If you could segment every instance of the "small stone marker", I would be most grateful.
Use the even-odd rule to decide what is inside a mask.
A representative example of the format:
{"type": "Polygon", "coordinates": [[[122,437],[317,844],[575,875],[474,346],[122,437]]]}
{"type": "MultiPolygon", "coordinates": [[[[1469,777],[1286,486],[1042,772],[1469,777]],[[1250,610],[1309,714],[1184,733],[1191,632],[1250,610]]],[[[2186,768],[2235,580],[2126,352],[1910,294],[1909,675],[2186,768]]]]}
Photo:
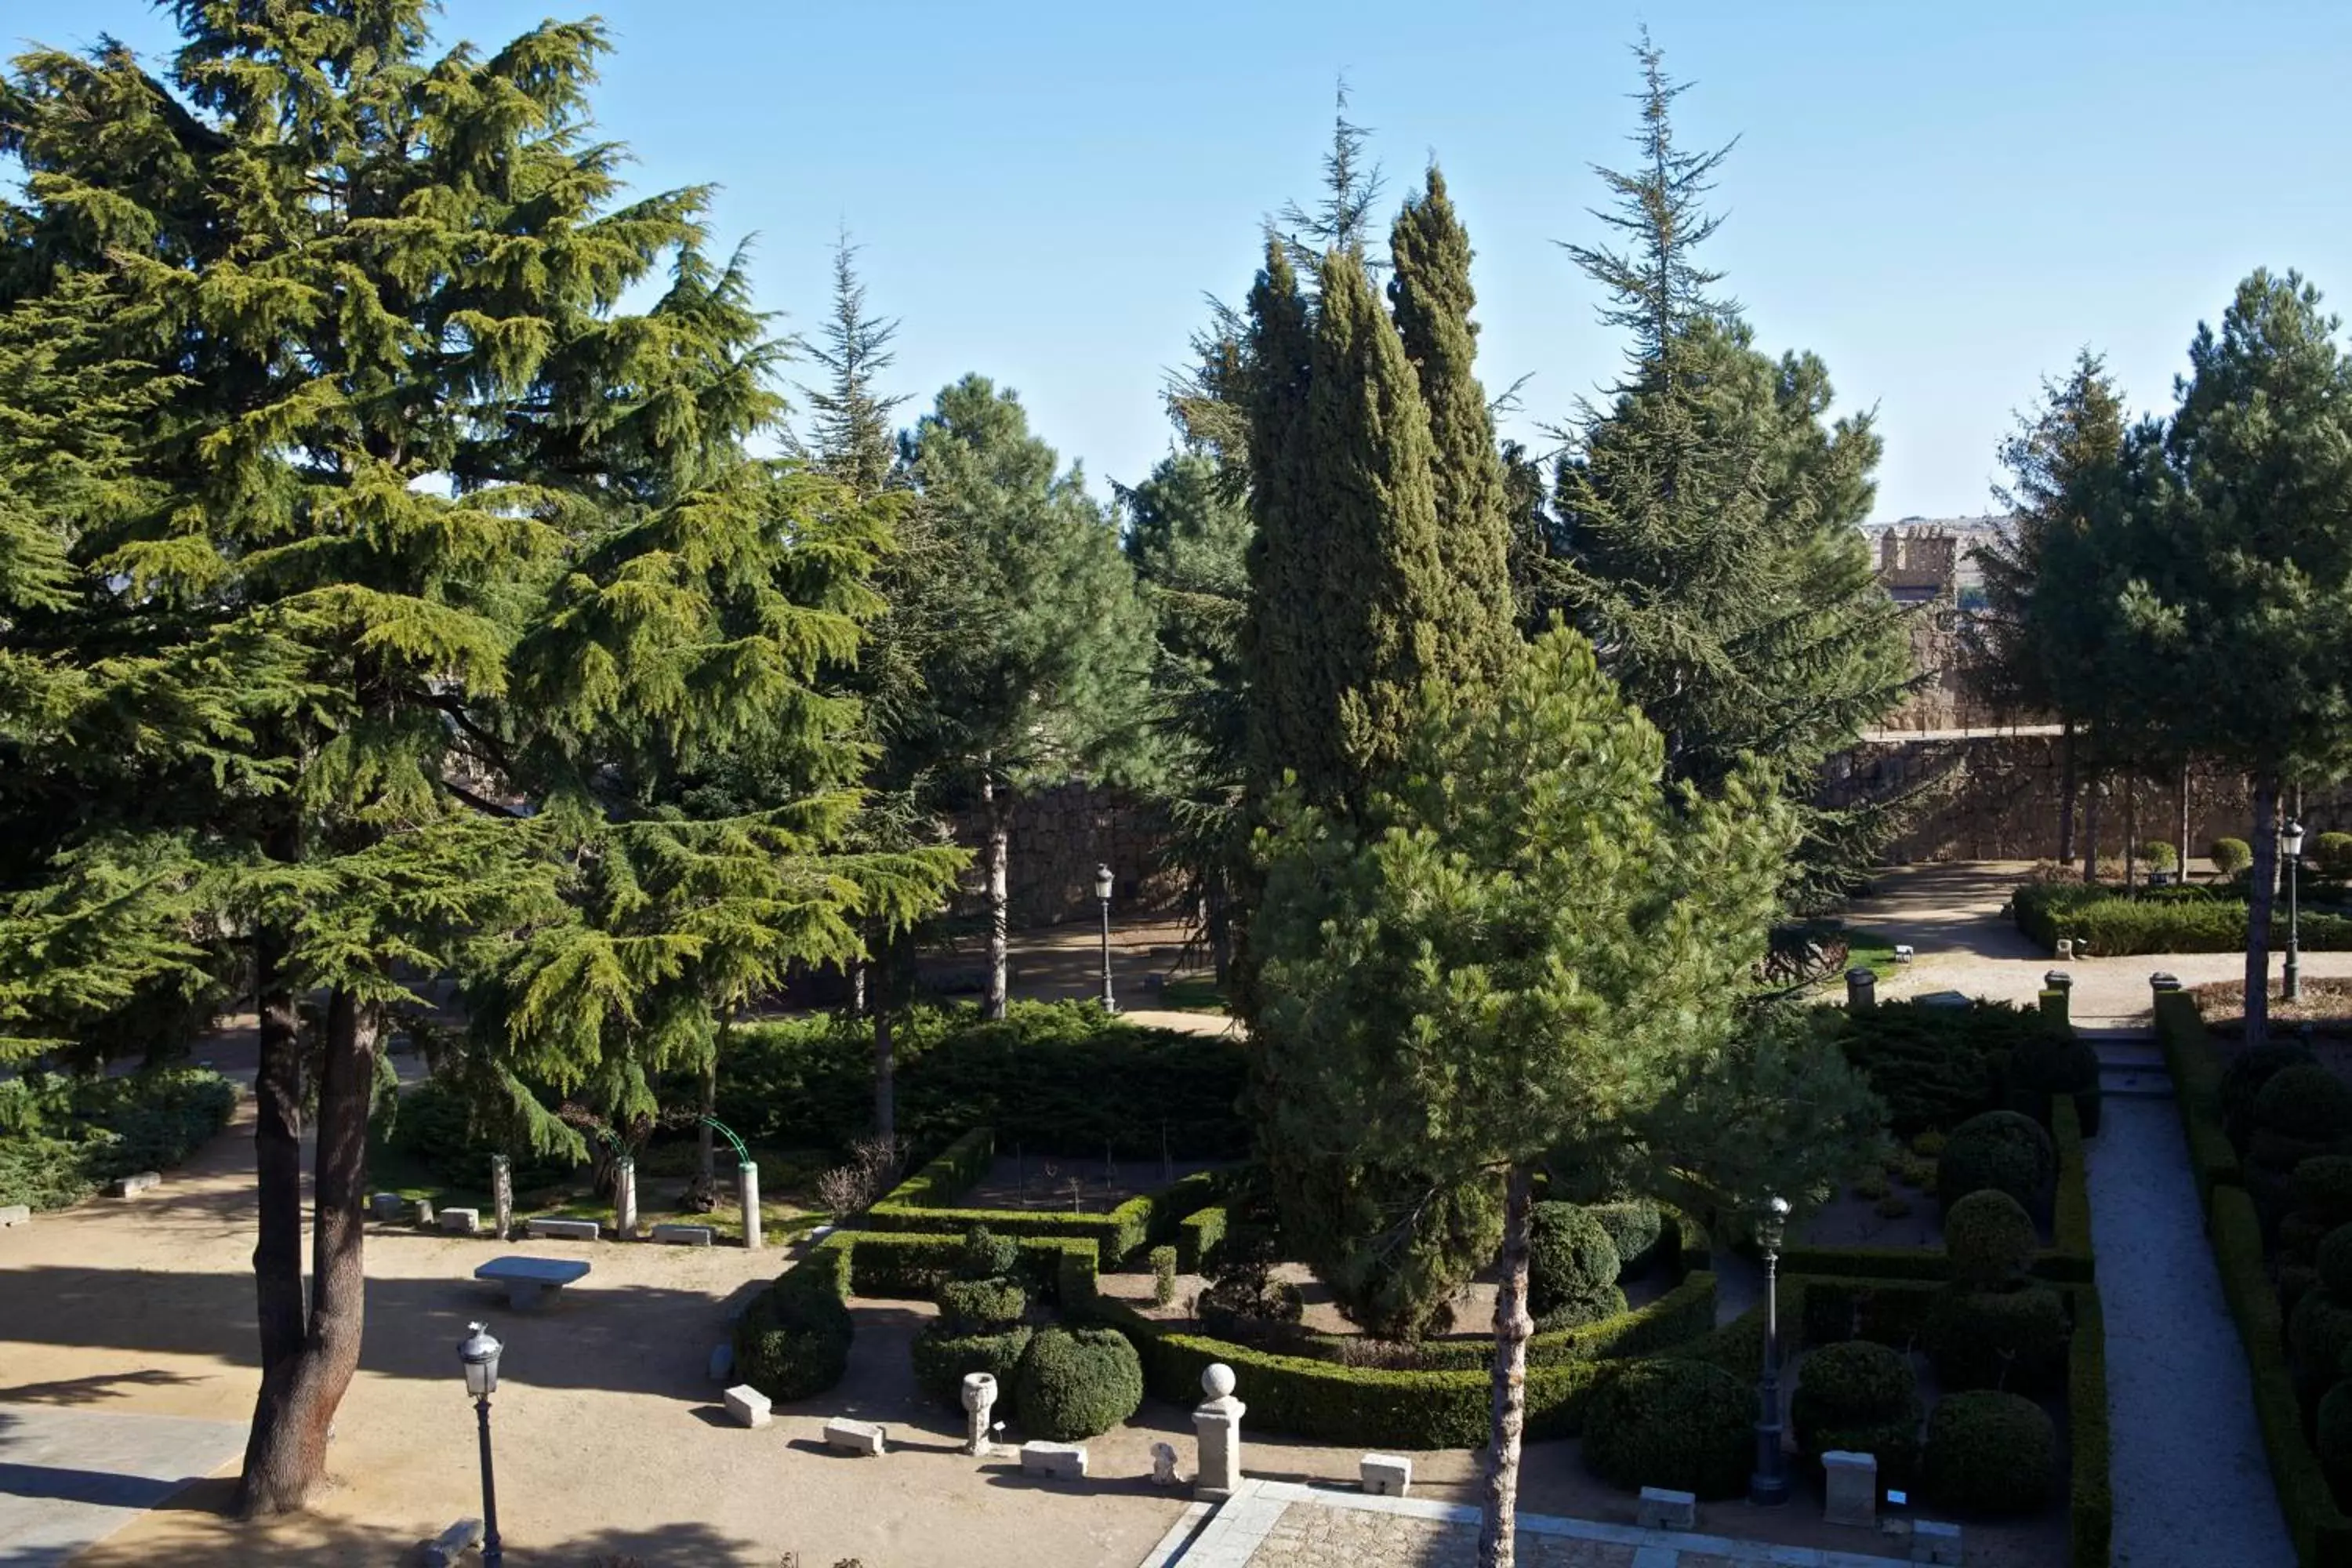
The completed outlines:
{"type": "Polygon", "coordinates": [[[679,1223],[656,1223],[651,1229],[652,1239],[657,1243],[709,1247],[715,1242],[715,1232],[711,1226],[679,1223]]]}
{"type": "Polygon", "coordinates": [[[2075,957],[2074,941],[2070,938],[2059,938],[2055,945],[2054,958],[2063,961],[2070,961],[2075,957]]]}
{"type": "Polygon", "coordinates": [[[1215,1362],[1203,1370],[1201,1381],[1206,1397],[1192,1415],[1199,1449],[1194,1485],[1195,1497],[1216,1501],[1230,1497],[1238,1489],[1242,1476],[1240,1423],[1247,1406],[1234,1396],[1235,1375],[1230,1365],[1215,1362]]]}
{"type": "Polygon", "coordinates": [[[500,1154],[492,1156],[492,1184],[496,1234],[500,1242],[509,1239],[511,1232],[513,1202],[510,1157],[500,1154]]]}
{"type": "Polygon", "coordinates": [[[0,1228],[27,1223],[31,1212],[28,1205],[0,1205],[0,1228]]]}
{"type": "Polygon", "coordinates": [[[1696,1528],[1696,1498],[1693,1492],[1645,1486],[1641,1490],[1637,1506],[1637,1525],[1642,1529],[1687,1531],[1696,1528]]]}
{"type": "Polygon", "coordinates": [[[412,1218],[415,1225],[420,1228],[433,1228],[436,1224],[435,1206],[430,1199],[421,1197],[415,1202],[412,1218]]]}
{"type": "MultiPolygon", "coordinates": [[[[723,1398],[728,1413],[739,1425],[751,1428],[766,1426],[772,1422],[771,1403],[769,1397],[751,1385],[740,1384],[726,1388],[723,1398]]],[[[828,1426],[828,1441],[831,1434],[828,1426]]]]}
{"type": "Polygon", "coordinates": [[[438,1227],[446,1233],[471,1236],[479,1231],[478,1210],[472,1208],[454,1207],[439,1210],[438,1227]]]}
{"type": "Polygon", "coordinates": [[[454,1568],[467,1552],[481,1542],[484,1531],[482,1520],[467,1518],[458,1521],[432,1541],[425,1543],[420,1554],[420,1560],[425,1568],[454,1568]]]}
{"type": "Polygon", "coordinates": [[[624,1158],[616,1163],[614,1173],[614,1232],[622,1239],[633,1239],[636,1236],[638,1222],[635,1159],[624,1158]]]}
{"type": "Polygon", "coordinates": [[[744,1233],[744,1245],[749,1249],[757,1250],[762,1248],[763,1241],[758,1167],[756,1163],[746,1161],[739,1164],[739,1204],[744,1233]]]}
{"type": "Polygon", "coordinates": [[[1178,1456],[1172,1445],[1163,1441],[1153,1444],[1151,1450],[1153,1464],[1152,1482],[1156,1485],[1168,1486],[1178,1484],[1180,1479],[1177,1472],[1178,1456]]]}
{"type": "Polygon", "coordinates": [[[1914,961],[1915,952],[1913,945],[1908,943],[1898,943],[1894,945],[1893,953],[1894,962],[1899,964],[1907,964],[1914,961]]]}
{"type": "Polygon", "coordinates": [[[999,1392],[996,1377],[985,1372],[966,1373],[961,1382],[960,1398],[967,1415],[967,1438],[963,1452],[975,1457],[986,1455],[990,1448],[990,1415],[999,1392]]]}
{"type": "Polygon", "coordinates": [[[712,1349],[709,1358],[708,1374],[710,1382],[724,1384],[732,1375],[734,1356],[731,1342],[722,1342],[712,1349]]]}
{"type": "Polygon", "coordinates": [[[391,1221],[399,1219],[407,1208],[407,1199],[398,1193],[380,1192],[371,1196],[371,1211],[373,1217],[380,1221],[391,1221]]]}
{"type": "Polygon", "coordinates": [[[1910,1558],[1912,1563],[1943,1565],[1957,1568],[1963,1563],[1961,1526],[1956,1524],[1920,1520],[1912,1522],[1910,1558]]]}
{"type": "Polygon", "coordinates": [[[1360,1459],[1360,1485],[1362,1491],[1370,1495],[1402,1497],[1407,1495],[1411,1483],[1412,1465],[1409,1458],[1372,1453],[1368,1453],[1360,1459]]]}
{"type": "Polygon", "coordinates": [[[127,1197],[160,1185],[161,1178],[157,1172],[141,1172],[120,1176],[110,1183],[107,1190],[110,1196],[127,1197]]]}
{"type": "Polygon", "coordinates": [[[601,1237],[601,1226],[594,1220],[536,1217],[527,1223],[527,1234],[533,1238],[551,1238],[595,1241],[601,1237]]]}
{"type": "Polygon", "coordinates": [[[1024,1445],[1020,1452],[1022,1474],[1067,1479],[1084,1479],[1087,1473],[1087,1451],[1084,1445],[1045,1441],[1032,1441],[1024,1445]]]}
{"type": "Polygon", "coordinates": [[[1822,1456],[1825,1484],[1824,1522],[1871,1529],[1876,1524],[1877,1486],[1877,1465],[1873,1454],[1832,1449],[1822,1456]]]}
{"type": "Polygon", "coordinates": [[[886,1451],[887,1429],[880,1424],[842,1417],[828,1419],[823,1429],[824,1441],[830,1450],[863,1457],[879,1457],[886,1451]]]}

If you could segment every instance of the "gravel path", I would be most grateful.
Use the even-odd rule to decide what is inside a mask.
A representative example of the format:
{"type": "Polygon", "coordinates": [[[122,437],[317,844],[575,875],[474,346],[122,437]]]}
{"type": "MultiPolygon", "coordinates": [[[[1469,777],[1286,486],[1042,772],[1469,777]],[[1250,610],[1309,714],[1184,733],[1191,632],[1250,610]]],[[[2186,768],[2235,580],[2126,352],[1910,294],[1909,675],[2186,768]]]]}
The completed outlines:
{"type": "Polygon", "coordinates": [[[2251,1402],[2249,1373],[2205,1238],[2175,1108],[2168,1100],[2108,1097],[2101,1133],[2088,1143],[2090,1193],[2106,1331],[2116,1523],[2113,1559],[2116,1568],[2292,1568],[2296,1559],[2279,1510],[2251,1402]]]}

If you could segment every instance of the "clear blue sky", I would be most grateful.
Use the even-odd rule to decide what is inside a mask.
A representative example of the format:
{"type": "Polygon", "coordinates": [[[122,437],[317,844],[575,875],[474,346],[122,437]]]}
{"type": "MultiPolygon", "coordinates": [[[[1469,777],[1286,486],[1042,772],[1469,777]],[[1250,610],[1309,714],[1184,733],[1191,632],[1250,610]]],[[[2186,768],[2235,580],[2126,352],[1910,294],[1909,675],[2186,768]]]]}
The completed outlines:
{"type": "MultiPolygon", "coordinates": [[[[2218,317],[2236,279],[2257,264],[2300,268],[2351,310],[2352,6],[1981,0],[1967,5],[1279,0],[693,3],[606,0],[616,47],[596,101],[604,133],[634,146],[646,187],[715,181],[719,238],[755,234],[761,299],[806,329],[824,308],[830,239],[844,222],[860,240],[874,305],[903,321],[894,387],[921,399],[969,369],[1020,389],[1039,431],[1100,480],[1139,479],[1170,444],[1157,391],[1213,291],[1237,300],[1248,285],[1262,216],[1313,193],[1340,72],[1399,195],[1434,153],[1479,250],[1483,370],[1491,389],[1532,372],[1517,433],[1532,437],[1614,372],[1619,344],[1593,322],[1594,294],[1553,241],[1595,239],[1593,162],[1623,159],[1634,69],[1624,47],[1644,20],[1686,80],[1677,129],[1692,145],[1741,136],[1717,195],[1727,220],[1712,250],[1768,349],[1811,348],[1826,359],[1844,407],[1876,406],[1886,443],[1876,517],[1984,511],[1995,444],[2038,384],[2084,343],[2105,351],[2136,408],[2165,408],[2196,321],[2218,317]]],[[[84,46],[107,30],[146,50],[169,47],[168,28],[138,0],[5,0],[0,38],[84,46]]],[[[441,30],[493,45],[562,6],[554,0],[455,0],[441,30]]]]}

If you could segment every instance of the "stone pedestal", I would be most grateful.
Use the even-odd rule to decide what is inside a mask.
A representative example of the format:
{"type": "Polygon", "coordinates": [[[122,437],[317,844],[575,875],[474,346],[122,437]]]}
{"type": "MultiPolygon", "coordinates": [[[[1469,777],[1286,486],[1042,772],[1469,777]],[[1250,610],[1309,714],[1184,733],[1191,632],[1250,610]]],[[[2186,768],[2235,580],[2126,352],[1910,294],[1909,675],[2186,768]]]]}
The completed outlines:
{"type": "Polygon", "coordinates": [[[513,1222],[513,1194],[510,1158],[504,1155],[493,1155],[491,1161],[496,1236],[502,1241],[509,1238],[513,1222]]]}
{"type": "Polygon", "coordinates": [[[1206,1397],[1192,1415],[1199,1446],[1194,1489],[1196,1498],[1222,1501],[1238,1489],[1242,1476],[1240,1424],[1247,1407],[1233,1395],[1236,1379],[1231,1367],[1222,1363],[1211,1364],[1202,1373],[1202,1384],[1206,1397]]]}
{"type": "Polygon", "coordinates": [[[747,1161],[738,1164],[739,1197],[746,1247],[759,1250],[762,1246],[761,1217],[758,1168],[755,1163],[747,1161]]]}
{"type": "Polygon", "coordinates": [[[1877,1485],[1876,1461],[1874,1455],[1832,1449],[1822,1455],[1825,1484],[1824,1522],[1871,1529],[1876,1527],[1877,1485]]]}
{"type": "Polygon", "coordinates": [[[963,1377],[960,1398],[967,1415],[967,1437],[964,1452],[974,1457],[984,1456],[990,1451],[990,1416],[998,1395],[997,1379],[988,1373],[971,1373],[963,1377]]]}
{"type": "Polygon", "coordinates": [[[621,1239],[635,1239],[638,1222],[635,1169],[634,1159],[625,1158],[617,1162],[615,1168],[614,1204],[614,1230],[621,1239]]]}
{"type": "Polygon", "coordinates": [[[1640,1492],[1637,1506],[1637,1524],[1642,1529],[1687,1531],[1696,1528],[1696,1495],[1688,1491],[1643,1486],[1640,1492]]]}
{"type": "Polygon", "coordinates": [[[1360,1459],[1360,1486],[1364,1492],[1372,1495],[1402,1497],[1409,1493],[1412,1465],[1407,1457],[1368,1453],[1360,1459]]]}

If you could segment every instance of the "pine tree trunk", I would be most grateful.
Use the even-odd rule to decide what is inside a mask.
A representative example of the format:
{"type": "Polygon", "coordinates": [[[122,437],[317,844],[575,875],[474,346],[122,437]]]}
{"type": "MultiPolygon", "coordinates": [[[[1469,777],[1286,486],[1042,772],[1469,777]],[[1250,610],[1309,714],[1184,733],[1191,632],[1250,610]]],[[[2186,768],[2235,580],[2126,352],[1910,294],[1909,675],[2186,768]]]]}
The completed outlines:
{"type": "Polygon", "coordinates": [[[235,1506],[243,1518],[298,1510],[324,1474],[328,1436],[333,1416],[359,1362],[364,1307],[363,1216],[367,1125],[379,1022],[373,1009],[340,989],[330,999],[319,1100],[314,1194],[312,1284],[308,1321],[298,1349],[265,1372],[235,1506]]]}
{"type": "Polygon", "coordinates": [[[2089,779],[2085,793],[2082,880],[2087,885],[2096,881],[2096,864],[2100,844],[2100,819],[2104,781],[2095,773],[2089,779]]]}
{"type": "Polygon", "coordinates": [[[2074,722],[2069,719],[2063,723],[2062,738],[2061,800],[2059,811],[2057,860],[2062,867],[2072,864],[2074,857],[2076,779],[2076,761],[2074,722]]]}
{"type": "Polygon", "coordinates": [[[983,779],[982,795],[986,816],[986,890],[989,921],[987,984],[984,1016],[999,1020],[1006,1016],[1008,1000],[1009,848],[1009,813],[1005,789],[993,778],[992,772],[983,779]]]}
{"type": "Polygon", "coordinates": [[[2179,775],[2178,810],[2178,852],[2180,881],[2185,884],[2189,879],[2189,865],[2190,854],[2190,799],[2191,764],[2185,761],[2181,766],[2179,775]]]}
{"type": "Polygon", "coordinates": [[[2280,786],[2277,775],[2266,773],[2256,776],[2253,793],[2253,858],[2249,892],[2249,923],[2244,981],[2244,1044],[2250,1048],[2266,1043],[2268,1018],[2269,937],[2275,898],[2274,884],[2279,866],[2277,816],[2280,786]]]}
{"type": "Polygon", "coordinates": [[[2125,789],[2125,831],[2124,850],[2126,891],[2132,890],[2136,883],[2137,852],[2137,779],[2126,779],[2125,789]]]}
{"type": "Polygon", "coordinates": [[[261,1366],[266,1379],[298,1352],[306,1329],[302,1269],[301,1108],[301,1046],[295,998],[283,968],[288,946],[282,930],[265,924],[257,933],[254,951],[257,1026],[257,1068],[256,1085],[257,1243],[253,1255],[261,1366]]]}
{"type": "Polygon", "coordinates": [[[1514,1563],[1516,1501],[1525,1421],[1525,1384],[1528,1346],[1534,1327],[1527,1307],[1530,1244],[1531,1176],[1525,1165],[1513,1166],[1507,1182],[1504,1238],[1494,1321],[1496,1344],[1492,1382],[1490,1440],[1482,1487],[1483,1517],[1478,1551],[1479,1568],[1510,1568],[1514,1563]]]}
{"type": "Polygon", "coordinates": [[[874,1035],[874,1119],[876,1134],[887,1145],[895,1145],[895,984],[897,977],[890,966],[898,960],[894,948],[887,942],[875,961],[877,983],[873,1011],[874,1035]]]}
{"type": "Polygon", "coordinates": [[[718,1192],[717,1182],[714,1126],[718,1050],[715,1046],[700,1074],[698,1102],[699,1113],[698,1147],[698,1171],[708,1191],[714,1194],[718,1192]]]}

